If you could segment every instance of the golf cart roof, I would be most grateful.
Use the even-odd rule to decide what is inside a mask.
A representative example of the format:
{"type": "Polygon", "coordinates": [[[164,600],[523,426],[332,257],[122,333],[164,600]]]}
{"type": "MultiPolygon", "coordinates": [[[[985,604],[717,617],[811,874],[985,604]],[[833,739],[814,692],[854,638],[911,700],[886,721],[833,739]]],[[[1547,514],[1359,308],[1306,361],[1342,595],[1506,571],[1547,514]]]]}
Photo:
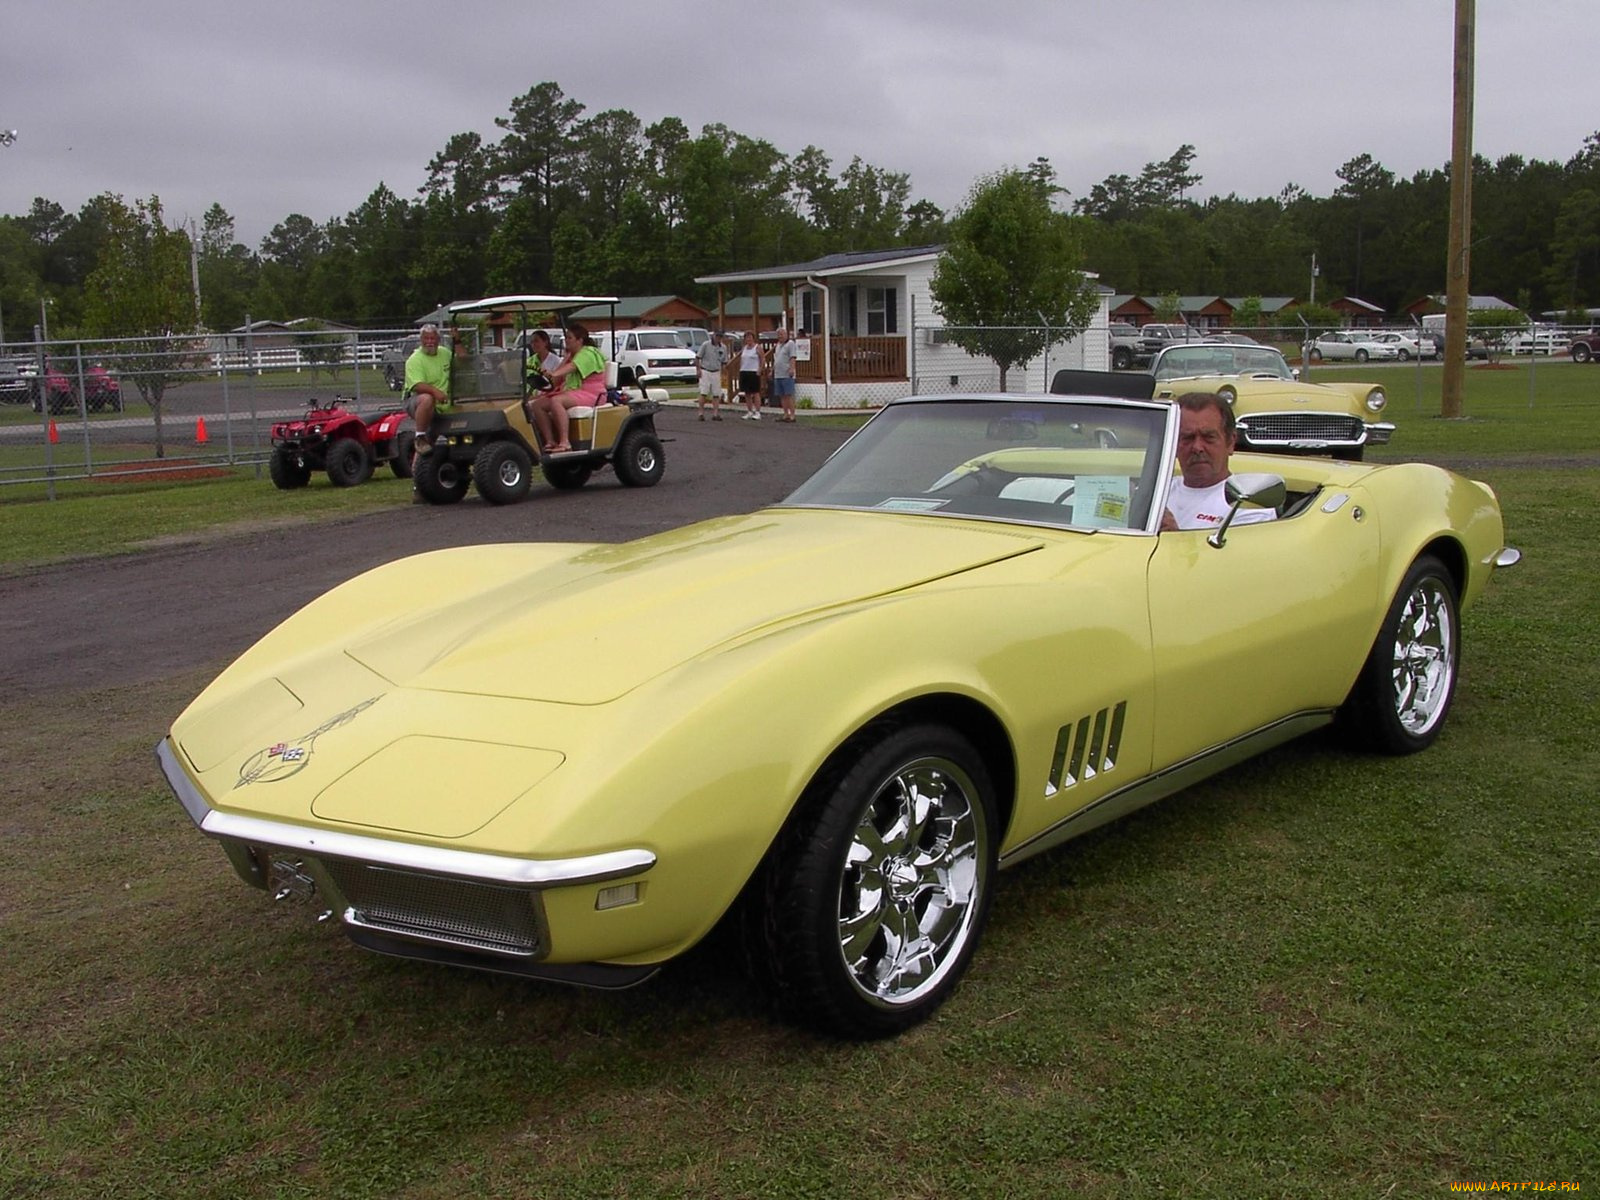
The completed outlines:
{"type": "Polygon", "coordinates": [[[534,295],[513,294],[455,303],[449,306],[450,315],[466,314],[511,315],[529,312],[561,312],[597,304],[617,304],[619,298],[611,296],[534,295]]]}

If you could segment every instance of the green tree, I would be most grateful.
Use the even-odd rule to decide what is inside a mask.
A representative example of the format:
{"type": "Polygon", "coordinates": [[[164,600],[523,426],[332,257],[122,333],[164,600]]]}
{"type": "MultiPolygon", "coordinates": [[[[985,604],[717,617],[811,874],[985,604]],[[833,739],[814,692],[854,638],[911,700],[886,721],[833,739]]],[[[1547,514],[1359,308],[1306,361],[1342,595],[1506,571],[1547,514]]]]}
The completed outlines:
{"type": "Polygon", "coordinates": [[[117,342],[104,357],[114,361],[124,379],[131,378],[154,415],[156,458],[164,457],[162,405],[167,388],[190,377],[198,347],[195,338],[181,336],[193,332],[195,319],[190,273],[190,241],[184,231],[166,228],[158,196],[127,206],[120,197],[107,195],[103,209],[108,219],[107,236],[97,264],[87,282],[85,320],[91,332],[102,337],[134,340],[117,342]]]}
{"type": "Polygon", "coordinates": [[[1523,312],[1515,309],[1482,309],[1468,312],[1468,339],[1480,339],[1486,348],[1489,362],[1496,362],[1507,347],[1513,337],[1528,330],[1530,325],[1529,317],[1523,312]]]}
{"type": "Polygon", "coordinates": [[[1262,301],[1260,295],[1251,295],[1243,298],[1234,311],[1232,323],[1235,328],[1246,329],[1260,329],[1263,324],[1263,314],[1262,301]]]}
{"type": "Polygon", "coordinates": [[[262,261],[252,302],[253,316],[268,316],[283,320],[307,315],[312,307],[309,302],[309,286],[316,263],[329,249],[327,230],[302,214],[294,213],[278,223],[261,242],[260,251],[262,261]]]}
{"type": "Polygon", "coordinates": [[[350,346],[350,335],[336,330],[323,321],[311,319],[302,322],[294,335],[293,340],[302,360],[311,367],[313,379],[325,369],[331,377],[336,376],[350,346]]]}
{"type": "Polygon", "coordinates": [[[43,290],[39,272],[40,247],[31,235],[24,220],[13,217],[0,217],[0,318],[5,322],[1,331],[5,340],[16,341],[25,340],[43,290]]]}
{"type": "Polygon", "coordinates": [[[1551,237],[1551,262],[1546,276],[1550,294],[1568,308],[1578,307],[1591,299],[1592,282],[1600,271],[1600,196],[1588,188],[1579,188],[1563,200],[1551,237]]]}
{"type": "Polygon", "coordinates": [[[520,257],[528,261],[524,286],[545,287],[549,278],[557,221],[574,203],[575,148],[574,130],[586,106],[567,98],[557,83],[547,81],[536,85],[512,101],[510,116],[496,119],[495,124],[506,133],[489,152],[502,204],[518,206],[517,225],[531,242],[520,257]]]}
{"type": "Polygon", "coordinates": [[[1360,296],[1363,290],[1363,246],[1366,223],[1374,208],[1393,186],[1394,176],[1368,154],[1362,154],[1344,163],[1335,173],[1342,182],[1334,195],[1352,206],[1355,232],[1354,247],[1353,292],[1360,296]]]}
{"type": "Polygon", "coordinates": [[[1073,219],[1052,209],[1050,192],[1026,172],[1009,170],[979,179],[972,188],[964,208],[950,221],[948,245],[936,268],[930,286],[935,308],[952,330],[952,340],[969,353],[993,359],[1000,370],[1000,390],[1006,387],[1009,368],[1040,355],[1050,340],[1081,334],[1093,317],[1098,299],[1080,269],[1080,246],[1073,219]]]}
{"type": "Polygon", "coordinates": [[[227,330],[240,326],[245,319],[259,264],[248,248],[236,241],[233,217],[219,204],[213,203],[204,215],[201,226],[198,259],[202,308],[202,324],[211,330],[227,330]]]}

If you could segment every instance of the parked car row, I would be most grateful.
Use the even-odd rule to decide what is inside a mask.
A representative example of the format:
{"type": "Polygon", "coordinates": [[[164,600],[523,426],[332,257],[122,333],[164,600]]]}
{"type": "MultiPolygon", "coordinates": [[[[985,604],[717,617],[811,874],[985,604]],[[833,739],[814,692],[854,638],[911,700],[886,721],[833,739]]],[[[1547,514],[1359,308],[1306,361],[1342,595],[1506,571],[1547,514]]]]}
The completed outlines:
{"type": "Polygon", "coordinates": [[[29,404],[33,411],[59,415],[79,412],[81,383],[82,409],[88,412],[123,411],[119,378],[103,365],[91,362],[83,365],[80,373],[76,364],[65,366],[50,358],[44,360],[44,373],[41,379],[37,360],[25,357],[0,358],[0,403],[29,404]]]}

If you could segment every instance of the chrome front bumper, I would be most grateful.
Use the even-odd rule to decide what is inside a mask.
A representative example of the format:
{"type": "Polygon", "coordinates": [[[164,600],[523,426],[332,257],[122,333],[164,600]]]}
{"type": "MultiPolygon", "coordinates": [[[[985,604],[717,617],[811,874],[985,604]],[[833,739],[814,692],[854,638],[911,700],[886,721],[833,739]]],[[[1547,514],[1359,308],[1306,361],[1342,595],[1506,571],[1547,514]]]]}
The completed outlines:
{"type": "MultiPolygon", "coordinates": [[[[594,884],[637,874],[654,866],[657,857],[651,851],[632,849],[564,859],[530,859],[428,846],[222,812],[212,808],[186,773],[169,738],[156,746],[156,760],[176,797],[198,829],[219,841],[239,876],[252,886],[275,891],[284,879],[309,879],[354,940],[391,953],[515,971],[504,960],[536,961],[551,951],[539,893],[547,888],[594,884]],[[408,954],[405,944],[417,945],[417,952],[408,954]]],[[[299,890],[284,886],[279,896],[299,890]]]]}

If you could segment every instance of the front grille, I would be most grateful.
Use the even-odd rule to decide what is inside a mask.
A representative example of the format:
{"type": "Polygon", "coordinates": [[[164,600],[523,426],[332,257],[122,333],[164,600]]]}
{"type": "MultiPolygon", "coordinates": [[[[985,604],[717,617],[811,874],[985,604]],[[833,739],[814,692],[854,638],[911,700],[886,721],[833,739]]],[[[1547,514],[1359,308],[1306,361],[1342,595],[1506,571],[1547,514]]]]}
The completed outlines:
{"type": "Polygon", "coordinates": [[[480,950],[495,954],[531,957],[542,952],[536,896],[527,891],[350,862],[325,859],[321,864],[349,908],[347,919],[362,926],[403,937],[480,950]]]}
{"type": "Polygon", "coordinates": [[[1239,419],[1238,426],[1251,444],[1286,443],[1298,441],[1316,441],[1334,444],[1360,445],[1364,439],[1365,423],[1358,417],[1328,413],[1311,412],[1295,413],[1253,414],[1239,419]]]}

